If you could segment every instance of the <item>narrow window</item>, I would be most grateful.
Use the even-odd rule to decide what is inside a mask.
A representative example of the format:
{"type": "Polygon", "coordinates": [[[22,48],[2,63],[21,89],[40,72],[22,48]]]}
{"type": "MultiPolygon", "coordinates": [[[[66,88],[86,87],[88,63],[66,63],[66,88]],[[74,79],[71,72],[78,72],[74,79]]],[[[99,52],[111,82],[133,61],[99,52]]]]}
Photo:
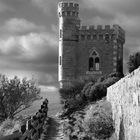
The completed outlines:
{"type": "Polygon", "coordinates": [[[87,35],[87,40],[91,40],[91,35],[87,35]]]}
{"type": "Polygon", "coordinates": [[[81,40],[85,40],[85,35],[81,35],[81,40]]]}
{"type": "Polygon", "coordinates": [[[63,16],[65,16],[65,12],[63,10],[62,15],[63,16]]]}
{"type": "Polygon", "coordinates": [[[89,71],[92,71],[93,69],[93,64],[94,66],[93,62],[94,62],[92,57],[90,57],[89,60],[89,71]]]}
{"type": "Polygon", "coordinates": [[[62,38],[62,29],[60,29],[60,38],[62,38]]]}
{"type": "Polygon", "coordinates": [[[105,42],[108,43],[109,43],[109,38],[110,40],[109,34],[106,34],[105,37],[105,42]]]}
{"type": "Polygon", "coordinates": [[[68,11],[67,14],[67,16],[70,16],[70,11],[68,11]]]}
{"type": "Polygon", "coordinates": [[[95,70],[98,71],[100,67],[99,63],[100,63],[99,57],[96,57],[95,60],[95,70]]]}
{"type": "Polygon", "coordinates": [[[72,12],[72,14],[74,17],[76,13],[74,12],[72,12]]]}
{"type": "Polygon", "coordinates": [[[60,61],[59,59],[60,65],[62,65],[62,59],[60,55],[60,61]]]}

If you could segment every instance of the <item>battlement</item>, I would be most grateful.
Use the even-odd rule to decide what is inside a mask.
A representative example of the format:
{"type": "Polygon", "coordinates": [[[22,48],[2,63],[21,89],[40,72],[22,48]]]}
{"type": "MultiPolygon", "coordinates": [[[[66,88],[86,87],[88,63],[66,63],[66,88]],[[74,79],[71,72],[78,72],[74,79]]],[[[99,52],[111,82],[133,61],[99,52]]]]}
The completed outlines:
{"type": "MultiPolygon", "coordinates": [[[[95,34],[97,37],[96,37],[97,39],[101,38],[105,39],[107,35],[109,39],[117,39],[122,41],[125,42],[125,31],[118,25],[112,25],[114,26],[107,25],[103,26],[101,25],[93,26],[95,25],[92,25],[88,26],[81,26],[79,31],[79,35],[80,35],[84,36],[83,35],[87,36],[87,38],[91,38],[91,40],[93,35],[95,38],[95,34]],[[90,36],[92,37],[89,37],[90,36]]],[[[86,39],[86,37],[84,38],[86,39]]]]}
{"type": "Polygon", "coordinates": [[[76,16],[77,17],[79,13],[79,4],[73,1],[69,2],[64,1],[60,2],[59,1],[58,8],[58,13],[60,17],[63,16],[76,16]]]}
{"type": "Polygon", "coordinates": [[[115,28],[116,29],[122,32],[124,32],[124,31],[119,25],[115,25],[111,26],[112,25],[107,25],[103,26],[101,25],[93,26],[95,25],[91,25],[89,26],[82,26],[81,25],[80,30],[111,30],[115,28]]]}

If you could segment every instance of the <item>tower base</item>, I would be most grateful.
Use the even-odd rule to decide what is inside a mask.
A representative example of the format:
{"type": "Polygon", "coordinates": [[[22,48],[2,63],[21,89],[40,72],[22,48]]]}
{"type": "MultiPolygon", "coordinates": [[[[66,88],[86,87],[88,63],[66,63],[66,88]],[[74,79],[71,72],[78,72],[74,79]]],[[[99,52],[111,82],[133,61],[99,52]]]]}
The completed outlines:
{"type": "Polygon", "coordinates": [[[68,88],[72,86],[72,84],[73,86],[72,81],[68,81],[64,80],[63,81],[59,81],[59,83],[60,87],[59,85],[60,89],[64,88],[68,88]]]}

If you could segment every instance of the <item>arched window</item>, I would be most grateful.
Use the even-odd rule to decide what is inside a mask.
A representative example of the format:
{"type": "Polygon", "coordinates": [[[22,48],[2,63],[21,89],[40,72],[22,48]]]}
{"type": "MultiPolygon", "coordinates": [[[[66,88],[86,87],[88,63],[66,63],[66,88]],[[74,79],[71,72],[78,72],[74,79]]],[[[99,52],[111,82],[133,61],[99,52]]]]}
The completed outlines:
{"type": "Polygon", "coordinates": [[[93,62],[93,57],[90,57],[89,60],[89,71],[92,71],[93,69],[94,63],[93,65],[94,60],[93,62]]]}
{"type": "Polygon", "coordinates": [[[100,60],[99,55],[96,51],[92,51],[90,54],[89,61],[89,71],[99,71],[100,67],[100,60]]]}
{"type": "Polygon", "coordinates": [[[99,57],[96,57],[95,60],[95,70],[98,71],[99,69],[99,68],[100,64],[99,66],[100,62],[99,57]]]}

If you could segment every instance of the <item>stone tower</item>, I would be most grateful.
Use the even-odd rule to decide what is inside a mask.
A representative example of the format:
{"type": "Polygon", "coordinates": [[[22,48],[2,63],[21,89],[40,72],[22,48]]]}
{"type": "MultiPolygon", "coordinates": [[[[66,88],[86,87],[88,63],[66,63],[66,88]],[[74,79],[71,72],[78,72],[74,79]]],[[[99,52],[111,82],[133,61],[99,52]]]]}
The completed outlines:
{"type": "Polygon", "coordinates": [[[103,75],[109,74],[116,71],[123,72],[123,46],[125,42],[125,33],[123,29],[118,25],[114,25],[111,27],[110,25],[106,25],[103,28],[100,24],[96,27],[92,25],[93,26],[81,26],[80,22],[79,13],[79,4],[75,2],[67,2],[63,1],[58,4],[59,27],[59,79],[60,87],[65,87],[70,85],[72,81],[85,77],[89,77],[97,78],[103,75]]]}
{"type": "Polygon", "coordinates": [[[79,6],[77,3],[73,2],[60,2],[58,6],[59,25],[59,78],[60,86],[62,87],[63,84],[69,85],[70,81],[75,79],[76,73],[76,50],[78,38],[78,31],[80,26],[79,13],[79,6]]]}

